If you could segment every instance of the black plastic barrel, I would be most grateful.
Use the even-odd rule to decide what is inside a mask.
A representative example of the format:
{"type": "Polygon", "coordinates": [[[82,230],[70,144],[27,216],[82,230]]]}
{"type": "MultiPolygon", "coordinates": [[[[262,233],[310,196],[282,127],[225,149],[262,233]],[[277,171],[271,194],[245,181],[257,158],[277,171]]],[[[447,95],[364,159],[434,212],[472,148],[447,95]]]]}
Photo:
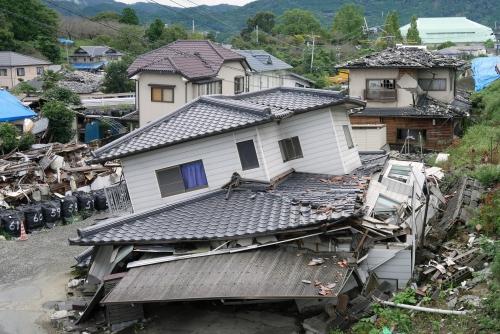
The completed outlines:
{"type": "Polygon", "coordinates": [[[74,219],[78,214],[78,201],[76,197],[71,195],[70,195],[63,197],[65,198],[61,200],[61,215],[65,223],[71,223],[75,220],[74,219]]]}
{"type": "Polygon", "coordinates": [[[94,194],[93,192],[95,209],[99,211],[103,211],[107,209],[108,209],[107,199],[105,195],[104,191],[100,190],[102,191],[95,191],[94,194]]]}
{"type": "Polygon", "coordinates": [[[24,206],[18,209],[24,214],[25,229],[27,233],[31,233],[34,229],[40,228],[44,226],[44,219],[42,211],[42,208],[40,204],[30,204],[24,206]]]}
{"type": "Polygon", "coordinates": [[[61,218],[61,201],[57,199],[52,199],[54,200],[45,201],[41,203],[42,213],[44,218],[44,222],[49,225],[57,223],[61,218]]]}
{"type": "Polygon", "coordinates": [[[21,212],[14,210],[5,210],[0,213],[0,225],[3,231],[9,235],[13,237],[19,237],[21,233],[21,227],[23,216],[21,212]]]}
{"type": "Polygon", "coordinates": [[[77,198],[78,204],[78,211],[85,211],[89,212],[94,210],[94,198],[93,194],[84,192],[78,192],[73,195],[77,198]]]}

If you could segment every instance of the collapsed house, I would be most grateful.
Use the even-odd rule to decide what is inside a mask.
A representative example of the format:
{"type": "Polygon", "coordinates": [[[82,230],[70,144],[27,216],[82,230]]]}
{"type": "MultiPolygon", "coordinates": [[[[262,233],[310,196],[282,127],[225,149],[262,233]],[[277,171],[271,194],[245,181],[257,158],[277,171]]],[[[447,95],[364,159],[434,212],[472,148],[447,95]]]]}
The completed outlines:
{"type": "Polygon", "coordinates": [[[462,120],[468,116],[470,105],[457,93],[456,82],[466,65],[465,61],[437,54],[420,47],[399,46],[395,48],[390,48],[346,63],[338,68],[349,70],[349,95],[354,96],[362,96],[367,102],[366,108],[359,112],[351,113],[350,118],[358,145],[364,150],[380,149],[381,147],[372,147],[373,143],[399,146],[410,143],[416,146],[422,141],[422,146],[427,149],[439,150],[451,144],[455,135],[460,133],[462,120]]]}
{"type": "MultiPolygon", "coordinates": [[[[303,89],[278,88],[234,97],[202,97],[180,109],[95,151],[93,162],[121,159],[135,213],[80,229],[69,244],[90,246],[77,260],[80,266],[89,266],[83,289],[96,292],[77,322],[86,321],[99,303],[105,307],[108,325],[113,329],[144,317],[143,304],[203,300],[252,302],[295,300],[299,311],[318,304],[327,315],[329,328],[344,328],[364,315],[370,304],[370,296],[403,287],[412,278],[416,252],[425,224],[436,212],[441,196],[437,187],[429,187],[423,163],[390,160],[384,151],[358,153],[352,142],[347,111],[364,106],[362,102],[333,92],[303,89]]],[[[303,326],[314,326],[315,320],[309,320],[303,326]]]]}

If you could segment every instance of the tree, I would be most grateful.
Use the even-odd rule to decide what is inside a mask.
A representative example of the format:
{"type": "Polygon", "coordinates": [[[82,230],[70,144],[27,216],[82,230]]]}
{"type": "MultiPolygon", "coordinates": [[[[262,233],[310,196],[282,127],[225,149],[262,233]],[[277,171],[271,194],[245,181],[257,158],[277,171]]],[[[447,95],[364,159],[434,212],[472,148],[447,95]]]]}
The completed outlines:
{"type": "Polygon", "coordinates": [[[108,64],[105,75],[103,84],[105,93],[114,93],[129,92],[134,91],[135,86],[133,81],[128,78],[127,70],[129,63],[125,60],[121,60],[119,61],[114,61],[108,64]]]}
{"type": "Polygon", "coordinates": [[[59,73],[51,70],[47,70],[42,74],[41,78],[43,83],[42,86],[42,91],[46,91],[56,86],[57,82],[62,79],[62,75],[59,73]]]}
{"type": "Polygon", "coordinates": [[[66,88],[55,86],[45,91],[42,97],[46,100],[51,101],[58,101],[67,104],[78,105],[82,104],[80,98],[77,94],[66,88]]]}
{"type": "Polygon", "coordinates": [[[134,9],[127,7],[128,8],[124,8],[121,14],[119,21],[121,23],[132,25],[139,25],[139,20],[134,10],[134,9]]]}
{"type": "Polygon", "coordinates": [[[279,23],[274,29],[279,33],[287,35],[291,35],[308,34],[312,32],[318,32],[321,30],[321,26],[319,22],[313,14],[309,11],[304,10],[296,8],[285,11],[282,16],[279,17],[279,23]]]}
{"type": "Polygon", "coordinates": [[[55,141],[55,142],[66,143],[72,139],[74,135],[74,131],[72,130],[72,126],[75,115],[68,107],[66,107],[65,103],[57,100],[53,100],[44,104],[42,111],[42,115],[49,120],[48,133],[50,142],[55,141]]]}
{"type": "Polygon", "coordinates": [[[383,28],[384,32],[383,35],[386,40],[388,45],[393,45],[397,43],[401,43],[403,40],[400,30],[399,17],[398,13],[395,11],[390,11],[387,16],[383,28]]]}
{"type": "Polygon", "coordinates": [[[407,32],[406,39],[407,44],[417,44],[417,45],[422,43],[417,26],[417,18],[416,16],[412,16],[410,24],[410,26],[407,32]]]}
{"type": "Polygon", "coordinates": [[[165,28],[160,39],[162,45],[163,44],[168,44],[179,39],[187,39],[188,35],[185,28],[181,25],[177,24],[173,24],[166,28],[165,28]]]}
{"type": "Polygon", "coordinates": [[[126,53],[133,55],[140,55],[146,51],[146,46],[144,42],[143,43],[144,29],[139,26],[127,25],[123,25],[119,30],[117,35],[110,44],[110,46],[126,53]]]}
{"type": "Polygon", "coordinates": [[[154,22],[150,24],[149,28],[146,30],[145,34],[148,39],[150,42],[154,42],[160,39],[165,29],[165,27],[164,22],[157,18],[154,22]]]}
{"type": "Polygon", "coordinates": [[[24,81],[18,84],[12,89],[12,93],[17,94],[15,95],[24,94],[28,95],[36,93],[36,89],[31,85],[28,83],[24,81]]]}
{"type": "Polygon", "coordinates": [[[254,15],[254,16],[247,19],[247,31],[250,32],[252,31],[258,26],[260,30],[264,32],[269,33],[271,32],[275,25],[275,18],[276,18],[274,14],[270,12],[259,12],[254,15]]]}
{"type": "Polygon", "coordinates": [[[0,123],[0,150],[2,151],[2,155],[8,153],[15,149],[18,145],[18,138],[17,140],[18,130],[14,125],[10,123],[0,123]]]}
{"type": "Polygon", "coordinates": [[[91,18],[93,22],[94,21],[98,22],[101,21],[120,21],[121,17],[121,15],[115,12],[108,11],[104,11],[97,14],[91,18]]]}
{"type": "Polygon", "coordinates": [[[340,40],[354,40],[358,39],[362,36],[363,32],[364,15],[363,8],[359,6],[352,4],[346,4],[341,7],[336,13],[333,21],[332,28],[333,35],[335,39],[340,40]]]}
{"type": "Polygon", "coordinates": [[[485,48],[494,48],[495,46],[495,44],[493,40],[492,39],[488,39],[484,44],[485,48]]]}
{"type": "Polygon", "coordinates": [[[47,39],[49,38],[40,37],[37,41],[36,48],[46,57],[50,60],[50,61],[55,62],[59,61],[61,58],[60,48],[56,42],[55,40],[47,39]]]}

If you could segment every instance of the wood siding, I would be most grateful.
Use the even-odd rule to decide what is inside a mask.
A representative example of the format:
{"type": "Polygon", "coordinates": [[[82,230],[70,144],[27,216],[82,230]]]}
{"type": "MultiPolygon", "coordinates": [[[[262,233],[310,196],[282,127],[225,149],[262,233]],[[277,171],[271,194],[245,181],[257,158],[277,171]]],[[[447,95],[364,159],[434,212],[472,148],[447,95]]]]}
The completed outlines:
{"type": "Polygon", "coordinates": [[[387,128],[387,143],[392,145],[397,144],[403,144],[404,140],[397,140],[397,129],[426,129],[426,139],[424,145],[425,148],[438,150],[446,147],[450,145],[453,139],[453,135],[454,121],[447,119],[416,118],[394,117],[383,117],[353,116],[350,119],[352,124],[385,124],[387,128]]]}

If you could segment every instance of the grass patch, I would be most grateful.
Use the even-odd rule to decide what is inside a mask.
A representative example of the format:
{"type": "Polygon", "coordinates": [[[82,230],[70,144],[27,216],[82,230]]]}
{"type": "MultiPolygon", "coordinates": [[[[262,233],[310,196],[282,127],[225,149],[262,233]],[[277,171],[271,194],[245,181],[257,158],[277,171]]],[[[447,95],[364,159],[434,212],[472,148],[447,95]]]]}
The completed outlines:
{"type": "Polygon", "coordinates": [[[500,183],[500,165],[492,165],[486,164],[477,166],[471,174],[472,177],[480,181],[483,185],[488,186],[498,183],[500,183]]]}

